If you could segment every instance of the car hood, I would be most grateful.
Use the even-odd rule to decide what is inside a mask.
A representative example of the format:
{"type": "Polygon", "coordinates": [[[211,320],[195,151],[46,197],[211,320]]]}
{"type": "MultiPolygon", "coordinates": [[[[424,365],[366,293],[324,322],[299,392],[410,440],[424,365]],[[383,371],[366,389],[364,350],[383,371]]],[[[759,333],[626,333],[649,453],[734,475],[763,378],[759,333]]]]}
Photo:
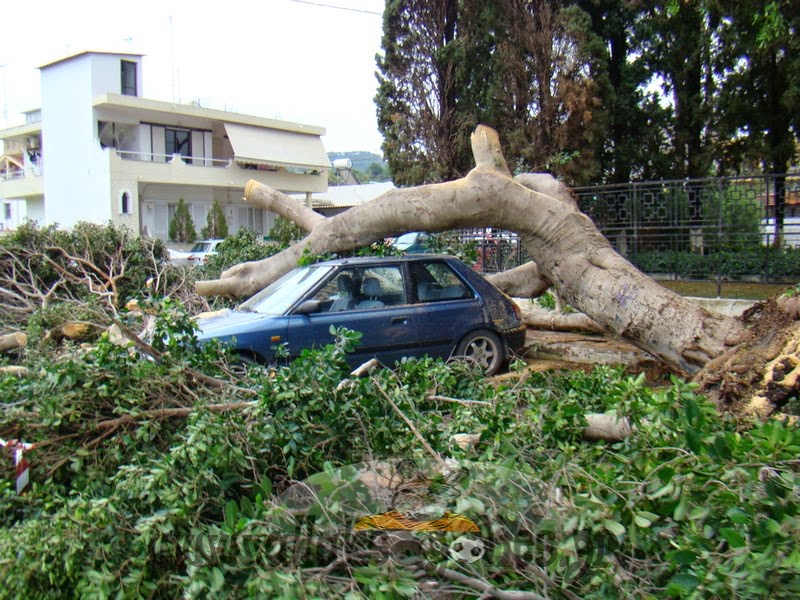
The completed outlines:
{"type": "Polygon", "coordinates": [[[274,319],[276,315],[271,315],[253,312],[240,311],[228,309],[206,313],[197,316],[196,321],[200,330],[199,339],[246,331],[252,326],[267,320],[274,319]]]}

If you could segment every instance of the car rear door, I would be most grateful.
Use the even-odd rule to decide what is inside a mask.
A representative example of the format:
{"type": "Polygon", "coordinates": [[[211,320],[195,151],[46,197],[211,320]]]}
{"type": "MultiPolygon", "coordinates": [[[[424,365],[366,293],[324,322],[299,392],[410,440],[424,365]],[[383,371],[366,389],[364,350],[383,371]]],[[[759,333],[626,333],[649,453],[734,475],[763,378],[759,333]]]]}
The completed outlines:
{"type": "Polygon", "coordinates": [[[466,284],[444,260],[433,259],[429,261],[413,261],[408,264],[415,297],[415,323],[419,333],[419,351],[435,357],[449,358],[455,346],[467,332],[485,326],[481,300],[472,288],[466,284]]]}

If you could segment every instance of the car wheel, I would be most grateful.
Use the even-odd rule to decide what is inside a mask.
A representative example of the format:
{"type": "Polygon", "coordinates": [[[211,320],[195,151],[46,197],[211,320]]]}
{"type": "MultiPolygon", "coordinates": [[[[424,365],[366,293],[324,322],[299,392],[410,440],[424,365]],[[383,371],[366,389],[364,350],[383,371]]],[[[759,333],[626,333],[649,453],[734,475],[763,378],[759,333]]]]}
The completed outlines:
{"type": "Polygon", "coordinates": [[[496,334],[487,330],[478,330],[467,335],[459,343],[454,354],[457,357],[463,357],[477,364],[489,376],[496,374],[500,369],[505,359],[502,342],[496,334]]]}
{"type": "Polygon", "coordinates": [[[252,356],[244,354],[236,354],[230,358],[228,365],[231,372],[235,375],[241,377],[246,375],[248,369],[259,363],[252,356]]]}

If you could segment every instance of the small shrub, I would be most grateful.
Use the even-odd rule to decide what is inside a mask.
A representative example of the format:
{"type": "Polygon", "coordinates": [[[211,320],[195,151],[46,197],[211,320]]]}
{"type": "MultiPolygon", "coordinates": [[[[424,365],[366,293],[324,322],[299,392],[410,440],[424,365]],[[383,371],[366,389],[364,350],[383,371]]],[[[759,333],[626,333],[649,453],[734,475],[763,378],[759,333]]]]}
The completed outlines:
{"type": "Polygon", "coordinates": [[[202,238],[207,239],[222,239],[228,237],[228,226],[224,211],[221,206],[218,200],[215,199],[211,209],[207,215],[206,224],[201,231],[202,238]]]}
{"type": "Polygon", "coordinates": [[[282,248],[288,247],[293,243],[303,238],[307,233],[295,223],[282,217],[278,216],[275,220],[273,227],[269,230],[269,239],[277,244],[282,248]]]}
{"type": "Polygon", "coordinates": [[[217,254],[209,256],[208,261],[203,266],[203,276],[210,279],[218,278],[223,271],[239,263],[260,260],[273,255],[279,251],[279,247],[275,244],[262,241],[261,236],[250,230],[241,228],[236,235],[228,237],[217,246],[217,254]]]}
{"type": "Polygon", "coordinates": [[[190,213],[188,207],[185,203],[183,198],[180,197],[175,214],[169,224],[168,229],[169,240],[180,243],[187,243],[194,242],[197,236],[194,224],[190,213]]]}

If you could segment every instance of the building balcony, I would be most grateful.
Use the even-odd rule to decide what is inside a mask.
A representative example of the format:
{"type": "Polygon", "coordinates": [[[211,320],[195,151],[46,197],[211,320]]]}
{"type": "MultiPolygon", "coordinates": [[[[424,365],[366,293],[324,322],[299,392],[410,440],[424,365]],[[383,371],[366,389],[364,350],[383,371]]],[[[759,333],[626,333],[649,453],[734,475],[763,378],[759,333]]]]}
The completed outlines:
{"type": "Polygon", "coordinates": [[[112,179],[174,185],[230,188],[243,189],[248,181],[253,179],[284,192],[324,192],[327,188],[327,172],[268,165],[240,163],[233,158],[215,158],[135,152],[108,148],[109,162],[112,179]]]}
{"type": "Polygon", "coordinates": [[[23,169],[15,169],[5,170],[0,172],[0,198],[25,198],[41,196],[44,192],[44,180],[42,173],[41,165],[36,165],[23,169]]]}

